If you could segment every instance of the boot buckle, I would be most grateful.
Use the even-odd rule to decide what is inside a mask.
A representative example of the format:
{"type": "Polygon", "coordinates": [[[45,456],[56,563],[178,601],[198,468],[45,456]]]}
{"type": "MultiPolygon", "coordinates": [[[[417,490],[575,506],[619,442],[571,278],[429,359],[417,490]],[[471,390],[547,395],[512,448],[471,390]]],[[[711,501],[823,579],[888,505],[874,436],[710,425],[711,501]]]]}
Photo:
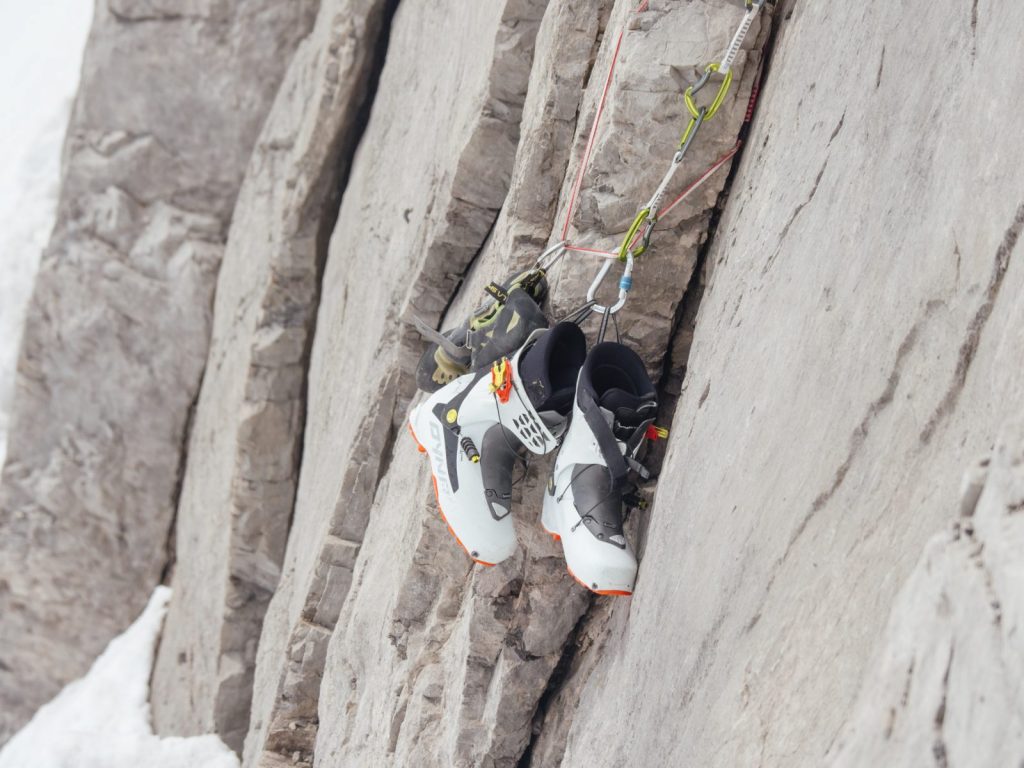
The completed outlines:
{"type": "Polygon", "coordinates": [[[512,390],[513,378],[512,368],[508,358],[502,358],[491,367],[491,382],[489,387],[489,391],[497,396],[500,403],[505,404],[509,402],[512,390]]]}

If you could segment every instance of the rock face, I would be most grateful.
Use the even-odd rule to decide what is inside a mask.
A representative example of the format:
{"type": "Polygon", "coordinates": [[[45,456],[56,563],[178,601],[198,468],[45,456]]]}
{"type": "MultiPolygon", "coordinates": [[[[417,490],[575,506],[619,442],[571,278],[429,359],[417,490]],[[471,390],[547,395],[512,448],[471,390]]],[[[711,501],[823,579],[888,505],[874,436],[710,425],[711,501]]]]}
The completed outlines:
{"type": "Polygon", "coordinates": [[[256,146],[238,200],[221,269],[210,356],[195,414],[176,526],[181,540],[173,584],[175,589],[155,669],[152,698],[155,728],[163,734],[217,733],[238,752],[247,732],[257,642],[266,606],[277,585],[293,506],[304,417],[305,374],[324,257],[349,159],[359,136],[360,111],[368,96],[387,4],[381,0],[323,2],[314,30],[297,51],[256,146]]]}
{"type": "Polygon", "coordinates": [[[0,741],[70,679],[84,672],[106,643],[137,616],[165,567],[187,420],[204,369],[212,314],[211,302],[228,220],[252,146],[290,54],[311,24],[316,2],[228,1],[177,4],[113,0],[98,3],[65,147],[63,183],[56,228],[43,260],[26,321],[0,504],[0,741]]]}
{"type": "MultiPolygon", "coordinates": [[[[397,320],[410,310],[436,322],[460,276],[484,243],[508,189],[535,38],[545,3],[533,1],[484,4],[457,13],[452,3],[410,2],[400,4],[390,34],[389,51],[367,129],[357,154],[329,249],[310,371],[309,407],[296,509],[281,584],[271,603],[260,642],[251,727],[244,755],[247,764],[273,764],[295,756],[308,761],[316,739],[317,705],[327,646],[353,577],[352,570],[372,513],[375,489],[391,462],[397,436],[404,438],[404,410],[413,391],[407,371],[415,362],[413,344],[397,320]]],[[[405,488],[419,509],[420,487],[405,488]]]]}
{"type": "MultiPolygon", "coordinates": [[[[590,598],[567,574],[559,550],[536,524],[547,463],[537,462],[527,478],[515,513],[521,552],[494,569],[472,568],[447,532],[432,500],[428,467],[405,436],[394,446],[394,458],[380,480],[350,590],[330,642],[318,711],[320,726],[314,752],[318,766],[374,765],[515,766],[530,743],[537,705],[590,598]]],[[[615,246],[632,220],[637,202],[649,195],[663,174],[685,122],[678,100],[679,86],[668,72],[700,67],[708,48],[723,49],[742,14],[741,8],[657,5],[637,18],[627,2],[608,7],[594,2],[549,5],[539,35],[513,175],[516,185],[464,288],[455,297],[445,325],[453,324],[478,300],[480,283],[536,259],[543,245],[561,232],[563,212],[621,26],[636,27],[623,38],[616,83],[581,195],[580,216],[574,220],[573,239],[585,245],[615,246]],[[569,129],[553,130],[554,115],[577,111],[561,88],[570,87],[578,94],[585,71],[567,69],[559,41],[570,39],[582,62],[600,27],[593,23],[580,27],[579,19],[601,19],[607,7],[611,12],[582,100],[574,143],[567,142],[569,129]],[[642,134],[661,154],[637,149],[639,114],[673,114],[674,118],[642,134]],[[673,46],[699,23],[714,37],[673,46]],[[551,174],[562,176],[558,188],[550,184],[551,174]],[[620,195],[629,201],[616,206],[608,203],[620,195]]],[[[692,200],[686,212],[666,224],[668,246],[641,265],[634,301],[648,312],[623,314],[622,331],[658,368],[668,348],[676,311],[697,260],[697,248],[724,174],[692,200]]],[[[721,132],[710,132],[688,170],[692,178],[734,143],[757,67],[744,55],[736,72],[740,83],[724,109],[721,132]]],[[[572,254],[552,272],[555,313],[575,307],[600,263],[572,254]]],[[[755,46],[764,39],[753,33],[749,42],[755,46]]],[[[322,407],[311,398],[311,414],[322,407]]]]}
{"type": "MultiPolygon", "coordinates": [[[[185,464],[172,606],[153,679],[154,720],[164,733],[220,732],[251,766],[504,766],[1017,764],[1024,756],[1024,700],[1019,696],[1024,428],[1014,420],[1024,405],[1024,274],[1018,253],[1024,213],[1015,166],[1017,102],[984,95],[1018,93],[1024,9],[1011,5],[781,3],[761,14],[736,62],[733,90],[699,137],[671,189],[680,190],[736,145],[754,84],[764,74],[761,102],[726,197],[728,164],[659,227],[616,328],[654,373],[672,429],[650,510],[629,521],[643,560],[633,599],[593,598],[567,576],[560,550],[536,524],[548,461],[534,461],[516,490],[517,555],[490,570],[471,565],[437,515],[426,464],[404,432],[421,345],[412,316],[450,328],[478,302],[483,284],[529,264],[564,231],[575,244],[611,250],[662,176],[688,117],[680,93],[726,45],[744,12],[740,1],[504,0],[497,2],[324,0],[315,30],[297,54],[254,152],[234,215],[217,294],[212,345],[185,464]],[[614,54],[618,63],[574,213],[566,209],[614,54]]],[[[579,306],[600,260],[571,251],[550,270],[554,316],[579,306]]],[[[5,473],[4,499],[24,499],[30,473],[5,473]]],[[[46,486],[54,494],[75,490],[69,469],[46,486]]],[[[139,558],[142,523],[130,518],[131,552],[139,558]]],[[[174,488],[148,453],[138,463],[174,488]]],[[[24,367],[41,349],[29,334],[24,367]]],[[[23,400],[24,424],[41,417],[23,400]]]]}
{"type": "Polygon", "coordinates": [[[1024,752],[1024,701],[1019,686],[1024,673],[1024,646],[1018,641],[1024,624],[1024,597],[1020,588],[1024,567],[1024,428],[1018,419],[1003,430],[991,460],[986,456],[965,478],[959,519],[949,531],[934,536],[896,600],[890,620],[847,727],[839,739],[828,763],[837,766],[886,765],[1018,765],[1024,752]]]}
{"type": "Polygon", "coordinates": [[[1001,425],[1024,404],[1024,387],[1015,364],[1024,350],[1018,241],[1024,217],[1017,191],[1018,174],[1003,162],[1012,140],[996,126],[1018,114],[1016,104],[992,104],[992,122],[964,142],[966,122],[943,96],[909,96],[896,72],[901,61],[926,62],[928,81],[947,83],[965,98],[979,88],[988,65],[1010,54],[1000,30],[1024,28],[1024,11],[1008,6],[989,19],[946,6],[910,39],[896,32],[917,13],[913,3],[874,9],[803,4],[779,11],[783,20],[757,119],[707,261],[710,277],[697,318],[694,345],[651,520],[636,596],[620,612],[581,692],[569,733],[565,764],[818,765],[847,721],[895,597],[931,535],[948,525],[956,504],[958,478],[972,458],[990,448],[1001,425]],[[986,180],[965,200],[961,195],[967,175],[986,180]],[[612,721],[623,735],[611,743],[604,737],[612,721]]]}

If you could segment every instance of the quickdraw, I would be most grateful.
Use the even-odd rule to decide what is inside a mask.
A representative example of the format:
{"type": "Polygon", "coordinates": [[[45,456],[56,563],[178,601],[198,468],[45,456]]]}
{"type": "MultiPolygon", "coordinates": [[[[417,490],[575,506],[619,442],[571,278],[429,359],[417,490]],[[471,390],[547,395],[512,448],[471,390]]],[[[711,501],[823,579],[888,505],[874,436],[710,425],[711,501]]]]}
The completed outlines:
{"type": "Polygon", "coordinates": [[[767,0],[747,0],[746,12],[721,61],[709,64],[699,80],[684,91],[684,102],[691,117],[668,169],[650,201],[639,211],[621,244],[618,254],[619,259],[625,261],[627,252],[632,250],[637,257],[648,248],[653,231],[661,215],[660,206],[665,192],[674,175],[683,162],[693,141],[704,124],[716,116],[730,89],[733,79],[732,66],[755,17],[767,0]],[[709,105],[699,108],[694,97],[709,83],[713,73],[721,73],[724,77],[709,105]],[[644,234],[638,237],[642,228],[644,234]],[[638,239],[641,245],[637,249],[638,239]]]}
{"type": "MultiPolygon", "coordinates": [[[[619,30],[610,64],[578,173],[573,185],[559,242],[552,245],[542,253],[537,262],[537,268],[548,270],[565,252],[574,251],[600,256],[605,260],[588,289],[587,303],[573,315],[585,317],[592,311],[603,315],[599,336],[603,339],[608,319],[624,307],[633,284],[632,273],[635,258],[647,251],[657,223],[735,156],[742,144],[742,138],[727,152],[665,207],[661,207],[667,189],[703,125],[717,115],[730,89],[733,79],[732,67],[744,40],[757,15],[768,0],[746,0],[746,12],[720,61],[708,65],[697,82],[686,89],[684,99],[690,119],[682,135],[669,167],[651,198],[636,214],[617,251],[608,251],[575,245],[569,242],[568,235],[572,217],[597,135],[611,85],[626,26],[619,30]],[[619,281],[618,300],[609,306],[599,305],[594,297],[610,270],[611,261],[617,259],[625,265],[619,281]],[[698,105],[696,97],[709,83],[714,73],[724,76],[713,98],[706,106],[698,105]]],[[[757,92],[755,85],[747,111],[746,122],[750,121],[757,92]]],[[[632,12],[639,13],[648,9],[646,0],[632,12]]]]}

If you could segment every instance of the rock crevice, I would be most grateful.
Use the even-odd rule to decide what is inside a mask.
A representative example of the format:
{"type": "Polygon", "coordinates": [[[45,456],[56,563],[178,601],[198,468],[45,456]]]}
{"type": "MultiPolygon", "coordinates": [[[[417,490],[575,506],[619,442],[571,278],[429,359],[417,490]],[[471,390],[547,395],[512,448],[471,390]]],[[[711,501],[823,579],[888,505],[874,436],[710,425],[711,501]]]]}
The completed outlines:
{"type": "MultiPolygon", "coordinates": [[[[422,344],[411,319],[450,329],[478,304],[484,284],[526,267],[565,231],[576,245],[614,249],[661,177],[689,117],[680,93],[728,43],[745,10],[741,0],[498,0],[322,0],[312,29],[312,3],[238,4],[230,0],[108,0],[91,47],[69,148],[61,218],[33,303],[0,502],[0,704],[15,703],[8,729],[32,708],[20,690],[72,676],[75,662],[39,676],[32,661],[58,659],[72,632],[84,635],[82,659],[125,617],[95,595],[113,595],[128,611],[164,566],[167,527],[176,502],[174,594],[152,680],[153,721],[162,734],[216,732],[241,754],[245,767],[387,765],[516,767],[671,765],[1011,764],[1021,756],[1020,647],[1022,452],[1024,274],[1013,257],[1024,222],[1015,157],[1019,104],[983,94],[1019,92],[1024,82],[1014,30],[1024,30],[1024,7],[943,6],[788,3],[766,8],[736,59],[733,87],[716,119],[703,127],[669,193],[684,188],[743,139],[743,149],[658,226],[651,249],[637,260],[630,299],[609,330],[642,355],[655,379],[671,434],[648,458],[661,468],[650,509],[627,522],[642,563],[633,599],[596,598],[576,584],[537,519],[550,460],[533,460],[514,490],[517,553],[493,569],[473,566],[449,534],[434,502],[428,467],[404,433],[422,344]],[[113,98],[137,90],[154,66],[136,51],[157,30],[187,38],[181,56],[224,56],[235,67],[165,104],[113,98]],[[613,54],[618,57],[597,136],[589,136],[613,54]],[[571,216],[567,212],[588,139],[594,143],[571,216]],[[759,72],[766,72],[754,122],[744,123],[759,72]],[[237,142],[204,142],[200,131],[219,124],[237,142]],[[127,60],[140,68],[112,81],[97,74],[127,60]],[[75,573],[94,572],[81,610],[75,573]],[[914,80],[890,76],[896,61],[917,67],[914,80]],[[959,105],[985,103],[985,121],[959,105]],[[108,369],[122,380],[95,385],[108,369]]],[[[601,261],[573,250],[548,269],[553,317],[578,307],[601,261]]],[[[175,55],[172,75],[195,73],[175,55]]]]}
{"type": "Polygon", "coordinates": [[[84,672],[106,643],[136,617],[165,570],[167,537],[177,499],[186,425],[204,370],[213,315],[212,298],[227,229],[246,162],[287,61],[312,19],[314,2],[218,2],[215,8],[196,3],[196,16],[185,23],[158,18],[144,24],[124,23],[117,16],[150,14],[148,10],[166,3],[98,2],[64,148],[62,182],[56,226],[42,261],[27,316],[19,362],[7,455],[0,488],[0,741],[65,684],[84,672]]]}
{"type": "MultiPolygon", "coordinates": [[[[240,753],[248,727],[257,642],[267,606],[277,586],[294,505],[306,411],[307,374],[329,236],[335,224],[347,175],[366,124],[387,46],[388,28],[397,3],[392,0],[323,3],[314,29],[296,52],[255,149],[239,198],[221,272],[209,368],[199,400],[178,518],[178,538],[191,543],[180,555],[173,583],[175,587],[153,680],[154,722],[159,733],[189,735],[214,731],[240,753]],[[208,508],[211,497],[222,501],[216,515],[208,508]]],[[[330,548],[344,561],[344,546],[330,548]]]]}

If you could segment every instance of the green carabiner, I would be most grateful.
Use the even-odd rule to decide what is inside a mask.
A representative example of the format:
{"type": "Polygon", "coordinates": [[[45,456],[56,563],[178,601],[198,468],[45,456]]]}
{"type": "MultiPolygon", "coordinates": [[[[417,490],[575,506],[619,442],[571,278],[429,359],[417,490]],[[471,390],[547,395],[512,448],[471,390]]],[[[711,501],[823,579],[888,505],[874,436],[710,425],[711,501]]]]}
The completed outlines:
{"type": "MultiPolygon", "coordinates": [[[[634,220],[626,234],[619,250],[619,260],[625,262],[630,246],[640,229],[646,222],[651,212],[649,208],[644,208],[638,212],[634,220]]],[[[646,249],[646,243],[638,249],[633,251],[633,257],[641,255],[646,249]]]]}
{"type": "MultiPolygon", "coordinates": [[[[684,92],[684,100],[692,118],[691,123],[679,144],[682,146],[692,129],[693,123],[699,116],[699,109],[694,100],[695,93],[701,89],[711,74],[718,71],[720,66],[717,62],[708,65],[702,78],[695,91],[695,86],[691,86],[684,92]]],[[[733,77],[731,68],[725,76],[714,99],[708,107],[704,119],[709,120],[713,118],[722,105],[731,85],[733,77]]]]}

